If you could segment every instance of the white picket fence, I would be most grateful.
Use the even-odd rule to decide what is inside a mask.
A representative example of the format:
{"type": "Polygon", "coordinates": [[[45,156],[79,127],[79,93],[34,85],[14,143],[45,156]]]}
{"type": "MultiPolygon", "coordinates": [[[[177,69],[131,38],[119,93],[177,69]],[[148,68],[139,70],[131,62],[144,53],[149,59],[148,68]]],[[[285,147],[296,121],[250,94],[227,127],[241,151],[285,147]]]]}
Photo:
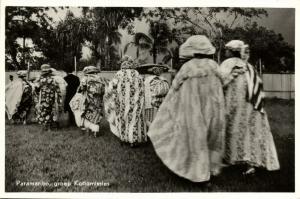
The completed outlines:
{"type": "MultiPolygon", "coordinates": [[[[295,97],[295,75],[293,74],[263,74],[262,76],[266,97],[271,98],[292,99],[296,98],[295,97]]],[[[104,71],[100,73],[102,74],[104,78],[111,79],[115,72],[108,71],[104,71]]],[[[9,76],[12,75],[17,79],[16,72],[6,72],[5,83],[8,84],[9,82],[9,76]]],[[[30,72],[30,78],[38,77],[40,72],[38,71],[34,71],[30,72]]],[[[165,77],[170,81],[171,81],[171,75],[170,73],[166,73],[162,75],[165,77]]],[[[78,72],[77,74],[80,78],[82,76],[82,72],[78,72]]]]}

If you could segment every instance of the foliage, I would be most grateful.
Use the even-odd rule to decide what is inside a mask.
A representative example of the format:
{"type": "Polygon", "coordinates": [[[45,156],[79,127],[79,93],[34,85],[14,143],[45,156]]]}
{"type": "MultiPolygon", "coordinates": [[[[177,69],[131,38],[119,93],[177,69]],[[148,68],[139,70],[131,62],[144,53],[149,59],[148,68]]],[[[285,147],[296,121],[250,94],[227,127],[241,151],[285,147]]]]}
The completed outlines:
{"type": "Polygon", "coordinates": [[[176,31],[177,35],[181,35],[177,39],[179,44],[184,42],[190,35],[203,34],[209,37],[210,39],[218,49],[218,62],[220,62],[220,55],[222,47],[224,44],[222,41],[222,31],[224,27],[229,27],[230,29],[241,26],[246,23],[257,17],[267,16],[267,12],[263,9],[249,8],[226,8],[220,7],[216,8],[190,7],[178,7],[176,8],[162,8],[148,9],[143,12],[143,16],[149,20],[158,19],[168,20],[173,26],[176,31]]]}
{"type": "Polygon", "coordinates": [[[165,55],[162,62],[167,63],[171,60],[175,68],[180,67],[179,54],[179,47],[189,36],[197,34],[206,34],[217,49],[216,60],[220,63],[224,58],[224,44],[231,39],[241,39],[250,45],[251,55],[251,63],[256,64],[260,59],[265,67],[264,72],[294,71],[294,47],[285,42],[282,36],[264,27],[260,27],[253,21],[257,18],[269,16],[266,10],[258,8],[227,8],[219,7],[215,8],[195,7],[158,8],[102,7],[82,7],[82,16],[76,18],[71,11],[67,13],[66,18],[56,24],[48,14],[49,9],[56,11],[64,8],[42,7],[6,7],[5,14],[5,52],[6,70],[26,69],[29,62],[32,69],[38,69],[41,63],[48,62],[55,68],[69,70],[73,68],[75,55],[78,63],[82,64],[86,61],[91,64],[96,65],[104,70],[119,69],[119,60],[123,53],[118,51],[121,44],[121,36],[119,29],[126,29],[129,34],[134,35],[134,40],[125,46],[124,52],[132,45],[137,47],[136,55],[141,63],[145,62],[139,55],[147,50],[153,57],[153,62],[157,63],[157,55],[165,55]],[[145,19],[150,28],[147,34],[139,32],[135,34],[134,27],[136,19],[145,19]],[[80,62],[82,46],[87,44],[93,53],[91,59],[80,62]],[[25,45],[25,41],[32,41],[33,45],[25,45]]]}
{"type": "Polygon", "coordinates": [[[40,58],[34,56],[33,53],[35,49],[34,48],[26,47],[25,44],[26,39],[31,39],[35,41],[41,40],[41,32],[52,29],[52,18],[46,14],[46,10],[53,9],[57,12],[57,8],[41,7],[11,7],[7,6],[5,12],[5,16],[6,20],[5,23],[6,27],[5,32],[5,40],[6,66],[7,69],[13,69],[17,70],[26,68],[26,63],[40,58]],[[21,46],[17,41],[18,38],[21,38],[23,43],[21,46]],[[31,56],[31,60],[27,59],[31,56]]]}
{"type": "Polygon", "coordinates": [[[168,24],[163,21],[150,21],[149,26],[150,26],[149,31],[149,37],[147,34],[139,32],[134,35],[134,37],[133,42],[127,43],[124,49],[124,54],[127,51],[129,46],[132,45],[136,46],[137,48],[136,56],[141,63],[143,63],[143,60],[139,59],[139,54],[140,50],[148,50],[152,56],[153,58],[153,63],[157,63],[157,55],[161,53],[166,54],[166,53],[170,56],[172,52],[170,51],[168,47],[172,32],[168,26],[168,24]]]}
{"type": "Polygon", "coordinates": [[[88,27],[89,24],[85,23],[85,20],[81,18],[76,18],[72,12],[68,11],[66,16],[64,20],[59,22],[59,23],[54,32],[59,45],[56,47],[59,47],[60,51],[62,52],[61,61],[59,62],[63,67],[69,71],[72,71],[74,64],[74,56],[78,62],[83,54],[81,53],[82,47],[83,42],[84,44],[86,34],[88,27]]]}
{"type": "Polygon", "coordinates": [[[231,28],[237,27],[250,21],[254,18],[257,17],[267,16],[267,12],[263,9],[253,8],[232,8],[218,7],[214,8],[200,7],[184,7],[182,8],[179,7],[175,8],[161,8],[149,9],[144,12],[143,16],[150,20],[154,18],[157,18],[171,21],[178,31],[182,33],[197,34],[205,34],[212,39],[218,36],[220,27],[227,26],[231,28]]]}
{"type": "Polygon", "coordinates": [[[132,23],[133,20],[141,14],[142,8],[136,8],[124,7],[120,8],[108,7],[101,8],[97,7],[91,8],[87,8],[83,8],[83,13],[86,23],[89,24],[86,34],[86,40],[92,43],[91,49],[93,53],[93,56],[97,58],[97,65],[102,67],[104,69],[109,69],[110,64],[117,64],[118,59],[119,55],[118,56],[117,46],[120,44],[122,35],[119,32],[119,28],[125,28],[132,23]]]}
{"type": "Polygon", "coordinates": [[[83,17],[75,17],[70,11],[64,20],[59,22],[56,27],[53,23],[52,18],[47,15],[46,11],[53,9],[57,12],[56,8],[40,7],[6,7],[6,61],[7,69],[18,69],[25,68],[25,62],[28,62],[29,56],[34,65],[41,65],[37,62],[48,62],[54,67],[58,69],[65,69],[69,70],[74,63],[74,55],[78,61],[81,57],[81,47],[87,41],[91,43],[90,47],[93,53],[93,57],[97,58],[97,64],[109,70],[109,66],[117,66],[120,55],[117,48],[120,43],[120,39],[121,35],[118,30],[127,26],[132,26],[132,22],[141,12],[143,8],[82,8],[83,13],[83,17]],[[18,38],[28,39],[32,40],[34,46],[30,48],[20,45],[17,41],[18,38]],[[37,57],[32,53],[38,51],[42,53],[42,57],[37,57]]]}
{"type": "Polygon", "coordinates": [[[265,67],[263,71],[267,72],[294,71],[294,47],[285,42],[281,34],[277,34],[272,30],[268,30],[267,28],[259,26],[256,22],[251,23],[253,24],[249,24],[244,27],[239,27],[232,29],[228,27],[225,29],[224,27],[224,41],[226,42],[233,39],[240,39],[244,41],[249,44],[251,53],[250,58],[250,62],[258,66],[258,60],[261,59],[262,63],[265,67]]]}

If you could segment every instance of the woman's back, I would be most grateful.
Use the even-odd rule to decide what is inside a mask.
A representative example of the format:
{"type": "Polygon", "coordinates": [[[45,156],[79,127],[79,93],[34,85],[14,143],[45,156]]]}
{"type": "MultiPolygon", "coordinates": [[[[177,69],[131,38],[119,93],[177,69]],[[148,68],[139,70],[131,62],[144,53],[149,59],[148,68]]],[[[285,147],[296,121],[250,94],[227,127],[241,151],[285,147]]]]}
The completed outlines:
{"type": "MultiPolygon", "coordinates": [[[[198,59],[200,58],[193,58],[182,66],[180,70],[176,75],[172,83],[172,87],[175,89],[178,89],[184,81],[190,78],[198,78],[210,76],[214,76],[216,77],[218,65],[214,60],[206,58],[198,59]]],[[[212,78],[217,81],[219,81],[215,78],[212,78]]]]}

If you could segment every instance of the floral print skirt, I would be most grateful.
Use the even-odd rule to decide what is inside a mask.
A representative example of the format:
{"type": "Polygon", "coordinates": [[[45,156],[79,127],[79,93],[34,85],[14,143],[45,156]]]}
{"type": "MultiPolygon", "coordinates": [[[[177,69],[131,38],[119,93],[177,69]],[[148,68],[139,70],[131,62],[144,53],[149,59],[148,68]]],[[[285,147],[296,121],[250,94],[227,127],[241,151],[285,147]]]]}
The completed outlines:
{"type": "Polygon", "coordinates": [[[41,98],[37,112],[37,120],[39,124],[48,125],[50,125],[57,119],[55,118],[56,114],[56,108],[55,95],[55,91],[51,89],[44,89],[44,87],[41,91],[41,98]]]}
{"type": "Polygon", "coordinates": [[[245,76],[241,75],[228,85],[225,91],[226,107],[226,119],[227,123],[226,132],[226,142],[225,159],[227,163],[231,164],[246,163],[252,166],[263,167],[269,170],[278,170],[280,166],[279,165],[276,149],[268,120],[267,113],[262,113],[254,109],[252,104],[246,101],[247,84],[245,76]]]}
{"type": "Polygon", "coordinates": [[[126,143],[135,144],[147,142],[146,126],[145,121],[144,96],[144,83],[142,78],[137,71],[129,69],[121,70],[118,72],[116,74],[109,84],[104,98],[105,110],[107,119],[110,124],[110,128],[113,134],[117,136],[121,141],[126,143]]]}

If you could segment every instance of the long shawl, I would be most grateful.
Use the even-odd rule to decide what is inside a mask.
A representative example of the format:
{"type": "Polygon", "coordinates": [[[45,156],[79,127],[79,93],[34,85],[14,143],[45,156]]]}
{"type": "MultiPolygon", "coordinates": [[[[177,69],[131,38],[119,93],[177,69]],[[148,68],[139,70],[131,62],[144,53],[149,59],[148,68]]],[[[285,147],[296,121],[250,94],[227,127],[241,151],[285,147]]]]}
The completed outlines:
{"type": "Polygon", "coordinates": [[[223,89],[220,81],[214,74],[218,64],[212,60],[206,59],[193,59],[182,66],[181,70],[177,74],[165,99],[161,105],[155,118],[148,131],[148,135],[152,142],[155,150],[157,154],[165,165],[176,174],[180,176],[195,182],[202,182],[210,179],[210,171],[221,166],[221,162],[224,150],[225,118],[223,89]]]}
{"type": "Polygon", "coordinates": [[[123,69],[118,71],[110,82],[106,90],[106,93],[104,97],[104,101],[106,116],[109,122],[112,133],[118,137],[123,141],[131,143],[139,142],[143,142],[147,140],[144,117],[144,84],[143,79],[137,71],[132,69],[123,69]]]}
{"type": "Polygon", "coordinates": [[[13,115],[17,112],[18,106],[19,106],[22,99],[22,97],[24,89],[23,83],[21,79],[18,79],[8,85],[7,86],[5,90],[5,106],[7,115],[9,120],[11,119],[13,115]]]}

